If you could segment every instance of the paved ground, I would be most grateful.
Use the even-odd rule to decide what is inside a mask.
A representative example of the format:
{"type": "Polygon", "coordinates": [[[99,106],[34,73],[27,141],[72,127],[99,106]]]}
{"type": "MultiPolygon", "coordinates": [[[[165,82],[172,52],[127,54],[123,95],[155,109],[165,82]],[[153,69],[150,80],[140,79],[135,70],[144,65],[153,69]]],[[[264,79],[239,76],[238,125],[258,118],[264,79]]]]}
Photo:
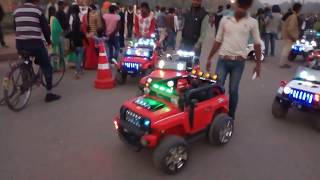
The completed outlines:
{"type": "MultiPolygon", "coordinates": [[[[123,101],[134,96],[137,90],[137,80],[129,80],[128,84],[109,90],[95,90],[92,85],[95,78],[95,72],[91,71],[87,72],[83,78],[77,81],[72,78],[72,71],[69,71],[61,85],[55,91],[64,97],[61,101],[50,104],[43,103],[44,90],[40,88],[34,90],[30,104],[25,110],[17,114],[10,111],[5,107],[0,107],[0,180],[122,180],[163,179],[240,180],[319,180],[320,174],[320,146],[319,142],[320,134],[313,129],[313,124],[316,119],[320,120],[319,116],[293,111],[289,113],[288,120],[282,121],[275,120],[272,116],[270,110],[271,104],[280,80],[290,79],[296,69],[282,70],[277,68],[278,58],[270,58],[263,65],[262,79],[251,81],[252,62],[248,62],[241,84],[241,94],[234,137],[230,143],[223,147],[211,147],[205,139],[191,145],[192,160],[182,173],[172,177],[163,174],[153,167],[151,151],[145,150],[139,153],[133,152],[121,143],[115,133],[113,126],[112,119],[117,113],[123,101]]],[[[0,63],[0,78],[7,69],[7,63],[0,63]]]]}

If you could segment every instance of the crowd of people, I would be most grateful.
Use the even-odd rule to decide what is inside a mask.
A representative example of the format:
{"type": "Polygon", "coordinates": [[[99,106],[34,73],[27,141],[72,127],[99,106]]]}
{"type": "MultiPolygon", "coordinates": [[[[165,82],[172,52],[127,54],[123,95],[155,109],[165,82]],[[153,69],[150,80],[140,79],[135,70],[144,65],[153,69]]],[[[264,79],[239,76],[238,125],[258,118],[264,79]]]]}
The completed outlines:
{"type": "MultiPolygon", "coordinates": [[[[176,42],[177,34],[182,32],[182,12],[178,13],[175,8],[156,7],[154,11],[151,11],[148,3],[142,3],[137,7],[130,6],[126,7],[106,1],[101,8],[96,4],[90,4],[85,12],[82,12],[78,5],[74,3],[69,7],[63,0],[59,0],[56,5],[54,2],[49,3],[47,7],[48,20],[51,29],[52,49],[60,54],[62,59],[63,58],[65,46],[65,38],[70,39],[70,47],[76,54],[78,58],[77,62],[84,60],[83,67],[86,69],[95,69],[97,66],[98,56],[96,50],[97,46],[95,38],[104,36],[106,39],[106,47],[108,47],[108,55],[111,62],[119,60],[118,59],[119,54],[125,46],[125,40],[127,39],[143,37],[149,37],[158,30],[160,35],[160,42],[161,46],[165,51],[167,48],[176,49],[176,42]],[[72,37],[67,34],[74,34],[74,23],[80,23],[82,33],[72,37]],[[84,44],[77,42],[79,39],[83,40],[84,44]],[[81,38],[84,33],[85,38],[81,38]],[[83,59],[79,57],[84,56],[83,59]]],[[[78,79],[81,76],[75,75],[78,79]]]]}
{"type": "Polygon", "coordinates": [[[289,68],[288,56],[291,46],[299,37],[300,30],[299,15],[302,5],[298,3],[294,4],[292,11],[282,16],[280,7],[276,5],[269,8],[259,9],[256,15],[252,16],[248,15],[254,0],[239,0],[233,5],[219,6],[216,14],[209,14],[202,5],[202,0],[192,0],[192,7],[185,10],[173,8],[157,7],[152,11],[148,3],[144,2],[137,6],[130,6],[126,7],[105,1],[100,8],[97,4],[92,4],[87,7],[82,7],[75,2],[70,6],[66,4],[64,0],[60,0],[56,3],[53,1],[47,5],[46,13],[36,5],[40,0],[26,0],[25,4],[14,11],[17,45],[17,50],[27,50],[34,53],[35,57],[41,61],[40,65],[46,78],[48,94],[46,98],[48,102],[56,100],[61,97],[51,93],[52,85],[52,68],[49,62],[47,49],[42,41],[43,36],[53,52],[59,54],[62,60],[65,56],[65,48],[70,52],[68,58],[75,57],[76,70],[74,78],[79,79],[83,73],[83,69],[96,69],[98,65],[98,54],[97,50],[99,43],[104,42],[108,50],[108,57],[111,62],[118,61],[119,54],[126,43],[125,39],[145,37],[149,37],[156,32],[159,34],[159,42],[162,49],[170,49],[174,50],[178,48],[195,52],[200,57],[201,48],[210,24],[216,28],[216,36],[214,44],[207,60],[207,70],[210,72],[212,57],[219,52],[219,58],[216,71],[219,77],[219,83],[223,86],[228,75],[230,75],[230,115],[234,119],[238,100],[238,90],[247,55],[247,47],[249,40],[253,41],[255,52],[257,58],[254,72],[256,76],[260,77],[261,61],[261,39],[266,43],[265,55],[275,56],[275,40],[280,38],[279,31],[284,42],[280,64],[280,68],[289,68]],[[176,39],[182,39],[178,43],[176,39]],[[65,47],[67,40],[68,48],[65,47]]]}
{"type": "MultiPolygon", "coordinates": [[[[85,69],[97,69],[98,57],[96,39],[100,37],[105,37],[106,43],[108,50],[108,55],[110,62],[114,62],[118,60],[119,54],[125,46],[126,39],[145,37],[149,37],[156,32],[159,33],[159,42],[161,47],[164,51],[168,49],[175,50],[182,45],[186,48],[191,50],[196,49],[200,55],[200,47],[206,33],[208,27],[208,23],[202,23],[209,20],[208,12],[200,4],[193,6],[191,11],[195,13],[195,16],[191,15],[183,16],[185,14],[181,9],[161,7],[157,6],[153,11],[145,1],[138,6],[130,6],[126,7],[119,4],[113,3],[106,1],[102,4],[101,8],[96,4],[92,4],[88,6],[87,10],[82,11],[80,6],[75,2],[70,6],[66,4],[64,0],[60,0],[56,3],[52,2],[47,5],[47,15],[51,30],[52,48],[53,52],[59,53],[63,59],[64,57],[65,41],[66,37],[70,42],[69,50],[74,53],[77,58],[76,62],[80,62],[85,69]],[[75,33],[78,29],[80,24],[80,33],[75,33]],[[182,42],[176,40],[182,38],[182,42]],[[195,18],[200,21],[194,22],[195,18]]],[[[75,76],[77,79],[80,78],[78,71],[75,76]]],[[[75,56],[68,56],[69,58],[75,56]]]]}

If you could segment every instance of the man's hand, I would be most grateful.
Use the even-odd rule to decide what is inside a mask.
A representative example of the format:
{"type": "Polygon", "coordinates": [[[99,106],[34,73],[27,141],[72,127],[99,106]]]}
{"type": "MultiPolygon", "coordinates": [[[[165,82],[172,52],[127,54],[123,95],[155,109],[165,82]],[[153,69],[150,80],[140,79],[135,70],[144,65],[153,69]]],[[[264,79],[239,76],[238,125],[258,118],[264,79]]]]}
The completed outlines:
{"type": "Polygon", "coordinates": [[[206,69],[209,73],[211,69],[211,63],[212,59],[217,51],[219,50],[222,44],[222,43],[215,41],[215,43],[214,43],[212,48],[210,52],[207,60],[206,69]]]}
{"type": "Polygon", "coordinates": [[[208,58],[206,65],[206,69],[209,73],[211,70],[211,58],[208,58]]]}
{"type": "Polygon", "coordinates": [[[51,43],[46,43],[46,47],[47,49],[51,49],[52,46],[51,43]]]}

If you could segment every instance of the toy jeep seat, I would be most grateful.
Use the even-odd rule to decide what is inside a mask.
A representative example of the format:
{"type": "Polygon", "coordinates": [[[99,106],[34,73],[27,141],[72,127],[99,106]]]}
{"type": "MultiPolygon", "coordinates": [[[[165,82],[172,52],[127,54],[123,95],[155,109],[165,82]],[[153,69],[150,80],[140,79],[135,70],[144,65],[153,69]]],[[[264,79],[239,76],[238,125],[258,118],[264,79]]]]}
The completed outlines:
{"type": "Polygon", "coordinates": [[[198,84],[200,85],[196,88],[195,88],[194,84],[192,89],[187,90],[185,93],[185,97],[184,97],[186,101],[184,101],[188,104],[190,104],[192,100],[196,100],[198,102],[206,101],[207,100],[224,93],[224,88],[216,84],[198,84]]]}

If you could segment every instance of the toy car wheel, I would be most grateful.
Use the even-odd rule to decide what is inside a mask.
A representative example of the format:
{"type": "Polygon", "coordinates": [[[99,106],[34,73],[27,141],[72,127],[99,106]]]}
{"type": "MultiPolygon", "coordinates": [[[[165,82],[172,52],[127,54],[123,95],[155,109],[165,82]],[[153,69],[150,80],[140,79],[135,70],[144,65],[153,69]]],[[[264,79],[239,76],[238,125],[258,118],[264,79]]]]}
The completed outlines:
{"type": "Polygon", "coordinates": [[[315,124],[315,128],[319,133],[320,131],[320,121],[318,120],[316,120],[315,124]]]}
{"type": "Polygon", "coordinates": [[[276,99],[273,101],[272,108],[272,113],[274,117],[278,119],[282,119],[285,118],[288,112],[289,108],[282,104],[276,99]]]}
{"type": "Polygon", "coordinates": [[[116,80],[119,85],[120,83],[120,85],[125,83],[127,79],[127,74],[123,73],[119,71],[116,73],[116,80]]]}
{"type": "Polygon", "coordinates": [[[295,60],[297,55],[293,52],[291,50],[288,57],[289,62],[290,61],[294,61],[295,60]]]}
{"type": "Polygon", "coordinates": [[[224,113],[221,113],[214,117],[214,119],[210,126],[208,134],[208,138],[210,143],[216,145],[223,145],[229,142],[230,141],[233,134],[234,124],[233,120],[231,117],[224,113]]]}
{"type": "Polygon", "coordinates": [[[156,167],[160,169],[165,173],[170,174],[175,174],[181,171],[186,165],[188,161],[189,157],[189,152],[187,144],[184,138],[177,136],[167,136],[162,140],[155,150],[153,154],[153,160],[156,167]]]}

